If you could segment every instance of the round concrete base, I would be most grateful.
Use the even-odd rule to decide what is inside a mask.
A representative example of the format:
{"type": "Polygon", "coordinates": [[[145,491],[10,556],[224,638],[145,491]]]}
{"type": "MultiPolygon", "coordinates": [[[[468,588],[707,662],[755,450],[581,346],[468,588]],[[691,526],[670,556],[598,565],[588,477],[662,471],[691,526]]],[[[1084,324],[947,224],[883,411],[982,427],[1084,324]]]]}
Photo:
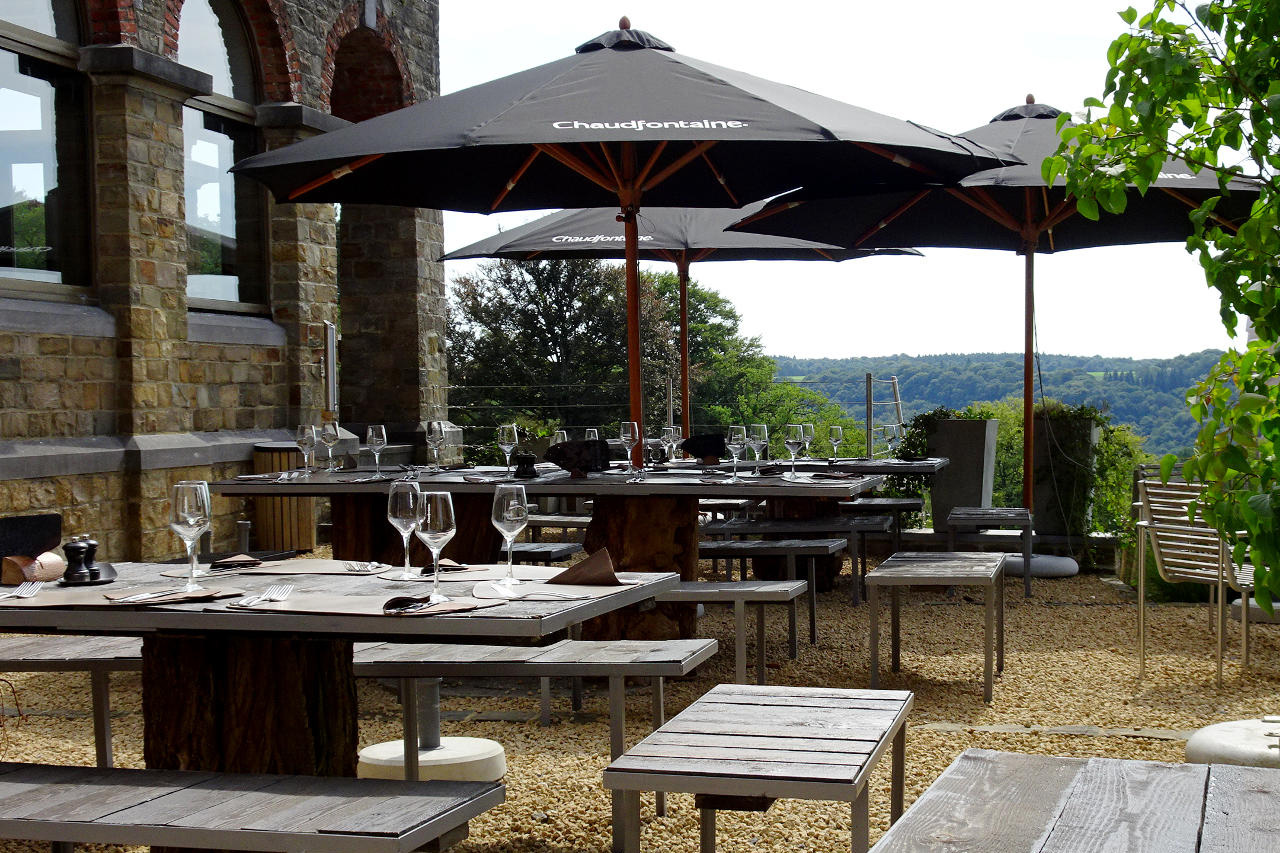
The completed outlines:
{"type": "Polygon", "coordinates": [[[1192,763],[1213,763],[1280,768],[1280,722],[1265,722],[1255,719],[1224,722],[1198,729],[1189,739],[1186,746],[1186,761],[1192,763]]]}
{"type": "MultiPolygon", "coordinates": [[[[506,772],[505,751],[498,742],[486,739],[463,737],[442,737],[440,749],[419,751],[419,780],[500,781],[506,772]]],[[[370,745],[359,751],[357,773],[358,778],[391,779],[404,779],[404,748],[402,739],[370,745]]]]}
{"type": "MultiPolygon", "coordinates": [[[[1254,599],[1250,600],[1249,620],[1251,624],[1280,624],[1280,607],[1276,607],[1274,614],[1267,614],[1254,599]]],[[[1237,599],[1230,603],[1230,619],[1239,622],[1241,615],[1240,610],[1241,602],[1237,599]]]]}
{"type": "MultiPolygon", "coordinates": [[[[1036,578],[1056,578],[1071,577],[1077,575],[1079,571],[1078,563],[1073,559],[1069,557],[1033,554],[1031,560],[1031,577],[1036,578]]],[[[1023,560],[1021,554],[1011,554],[1005,562],[1005,575],[1011,577],[1023,577],[1023,560]]]]}

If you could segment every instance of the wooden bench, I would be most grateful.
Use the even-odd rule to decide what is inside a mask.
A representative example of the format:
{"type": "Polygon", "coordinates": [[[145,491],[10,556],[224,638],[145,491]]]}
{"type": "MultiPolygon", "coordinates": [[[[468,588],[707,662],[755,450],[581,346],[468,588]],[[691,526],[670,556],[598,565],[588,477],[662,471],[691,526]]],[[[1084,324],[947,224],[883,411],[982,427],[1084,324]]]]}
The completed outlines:
{"type": "MultiPolygon", "coordinates": [[[[604,786],[623,793],[623,817],[614,824],[615,847],[620,836],[625,853],[638,853],[640,836],[639,792],[653,790],[693,793],[700,816],[700,851],[710,853],[715,850],[715,814],[717,810],[766,811],[777,797],[846,801],[851,804],[851,849],[856,853],[866,853],[869,837],[868,782],[881,756],[892,749],[890,816],[893,821],[902,813],[905,769],[906,717],[915,701],[911,692],[747,685],[718,685],[609,765],[603,773],[604,786]]],[[[796,837],[787,849],[800,849],[796,837]]]]}
{"type": "Polygon", "coordinates": [[[900,667],[899,620],[900,608],[899,589],[906,586],[982,586],[985,592],[984,701],[990,704],[993,694],[993,633],[996,659],[995,672],[1002,672],[1004,661],[1004,563],[1008,555],[1000,553],[932,552],[901,552],[893,555],[868,574],[870,638],[870,687],[877,687],[879,678],[879,590],[882,586],[891,589],[891,669],[896,673],[900,667]]]}
{"type": "Polygon", "coordinates": [[[961,531],[980,531],[992,528],[1014,528],[1021,531],[1023,562],[1024,596],[1029,598],[1031,594],[1031,566],[1033,538],[1034,536],[1032,511],[1022,507],[955,507],[950,512],[946,521],[948,533],[948,551],[956,551],[956,532],[961,531]]]}
{"type": "Polygon", "coordinates": [[[567,532],[571,530],[585,530],[591,523],[591,515],[551,514],[529,514],[527,525],[531,542],[538,542],[543,528],[552,528],[563,529],[567,532]]]}
{"type": "Polygon", "coordinates": [[[740,514],[749,514],[762,503],[759,499],[739,499],[705,498],[698,501],[698,509],[700,514],[708,515],[712,519],[728,519],[740,514]]]}
{"type": "Polygon", "coordinates": [[[407,853],[418,850],[442,850],[467,836],[468,820],[505,801],[504,785],[491,782],[361,780],[341,777],[259,775],[3,763],[0,769],[0,838],[52,841],[55,853],[70,853],[73,843],[82,843],[315,853],[345,853],[354,849],[370,853],[407,853]]]}
{"type": "Polygon", "coordinates": [[[764,610],[766,604],[788,604],[791,613],[789,645],[791,659],[798,658],[798,644],[795,632],[795,601],[809,587],[805,581],[792,581],[682,582],[678,588],[659,594],[655,599],[661,603],[730,603],[734,606],[735,626],[735,678],[738,683],[746,683],[745,610],[747,604],[755,605],[757,612],[757,684],[766,684],[766,654],[764,610]]]}
{"type": "Polygon", "coordinates": [[[1215,764],[1178,764],[1103,758],[1070,758],[969,749],[962,753],[930,786],[876,844],[873,853],[943,853],[947,851],[1051,851],[1058,853],[1121,850],[1131,853],[1170,853],[1174,851],[1275,851],[1280,827],[1274,804],[1280,793],[1279,769],[1215,764]]]}
{"type": "Polygon", "coordinates": [[[563,562],[584,550],[582,544],[575,542],[514,542],[512,546],[512,557],[514,562],[523,564],[538,563],[549,566],[553,563],[563,562]]]}
{"type": "Polygon", "coordinates": [[[891,528],[893,553],[901,550],[902,515],[908,512],[913,513],[922,512],[924,503],[923,498],[915,497],[883,497],[867,496],[840,502],[840,509],[844,512],[858,515],[869,514],[874,515],[890,513],[893,519],[891,528]]]}

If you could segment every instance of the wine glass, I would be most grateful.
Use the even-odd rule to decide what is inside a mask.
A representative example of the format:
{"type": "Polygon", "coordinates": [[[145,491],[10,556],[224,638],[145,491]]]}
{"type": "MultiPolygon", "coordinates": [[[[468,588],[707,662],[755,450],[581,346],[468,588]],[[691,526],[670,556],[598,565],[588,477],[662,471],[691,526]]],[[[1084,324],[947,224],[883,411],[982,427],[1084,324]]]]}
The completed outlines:
{"type": "Polygon", "coordinates": [[[526,527],[528,520],[528,509],[524,486],[520,484],[505,484],[496,486],[492,510],[491,521],[505,540],[508,562],[508,574],[499,583],[510,586],[521,583],[514,575],[512,548],[515,537],[526,527]]]}
{"type": "Polygon", "coordinates": [[[171,496],[169,528],[184,542],[190,566],[189,576],[183,592],[194,592],[203,589],[195,580],[199,572],[196,554],[196,545],[199,539],[211,527],[211,501],[207,483],[203,481],[182,481],[174,485],[171,496]]]}
{"type": "Polygon", "coordinates": [[[757,462],[761,461],[764,448],[768,445],[768,429],[766,425],[757,423],[758,424],[751,424],[748,429],[748,445],[752,449],[754,457],[757,462]]]}
{"type": "Polygon", "coordinates": [[[738,459],[747,446],[747,436],[745,426],[729,426],[726,436],[726,446],[733,459],[733,472],[729,483],[738,483],[742,481],[737,472],[738,459]]]}
{"type": "Polygon", "coordinates": [[[567,430],[560,429],[555,431],[552,440],[551,444],[560,444],[568,441],[567,430]]]}
{"type": "Polygon", "coordinates": [[[599,440],[599,433],[597,429],[593,428],[587,428],[585,431],[585,440],[592,441],[599,440]]]}
{"type": "Polygon", "coordinates": [[[843,440],[843,428],[837,425],[829,426],[828,435],[828,442],[832,445],[833,453],[833,461],[839,458],[838,449],[843,440]]]}
{"type": "Polygon", "coordinates": [[[621,422],[619,429],[619,438],[626,451],[627,457],[627,473],[633,473],[637,470],[632,462],[632,450],[641,439],[638,424],[635,422],[621,422]]]}
{"type": "Polygon", "coordinates": [[[681,425],[672,425],[673,435],[673,459],[676,453],[682,453],[680,446],[684,439],[682,427],[681,425]]]}
{"type": "Polygon", "coordinates": [[[675,456],[675,432],[674,427],[668,426],[662,428],[660,438],[661,443],[665,457],[668,462],[673,461],[675,456]]]}
{"type": "Polygon", "coordinates": [[[385,429],[384,425],[371,425],[367,427],[366,439],[366,443],[375,460],[375,476],[380,475],[380,454],[387,444],[385,429]]]}
{"type": "Polygon", "coordinates": [[[295,441],[303,456],[304,477],[308,477],[311,472],[314,450],[318,441],[316,429],[313,425],[302,425],[297,428],[295,441]]]}
{"type": "Polygon", "coordinates": [[[806,423],[802,425],[803,433],[804,458],[810,458],[810,446],[814,440],[815,435],[813,423],[806,423]]]}
{"type": "Polygon", "coordinates": [[[335,470],[334,463],[335,463],[334,450],[339,441],[339,436],[338,423],[335,421],[328,421],[323,424],[320,434],[320,441],[327,449],[327,460],[326,471],[331,473],[335,470]]]}
{"type": "Polygon", "coordinates": [[[792,465],[790,473],[784,476],[785,479],[792,480],[798,479],[795,468],[797,453],[805,446],[804,435],[804,427],[800,424],[789,424],[785,427],[787,431],[783,442],[790,455],[792,465]]]}
{"type": "Polygon", "coordinates": [[[390,578],[396,580],[415,580],[418,576],[411,571],[410,562],[410,537],[423,518],[424,504],[419,486],[416,481],[397,480],[391,483],[388,492],[387,519],[402,536],[404,552],[404,567],[401,573],[390,578]]]}
{"type": "Polygon", "coordinates": [[[431,451],[433,464],[433,471],[441,471],[440,457],[441,449],[446,439],[444,422],[438,420],[429,422],[426,441],[431,451]]]}
{"type": "Polygon", "coordinates": [[[443,603],[451,600],[440,591],[440,553],[456,533],[456,523],[450,494],[446,492],[422,492],[423,516],[415,528],[415,535],[431,552],[433,563],[433,586],[428,600],[429,604],[443,603]]]}
{"type": "Polygon", "coordinates": [[[518,434],[516,424],[498,426],[497,442],[499,447],[505,455],[507,471],[506,472],[508,478],[510,478],[512,473],[511,468],[511,455],[514,448],[518,442],[518,434]]]}

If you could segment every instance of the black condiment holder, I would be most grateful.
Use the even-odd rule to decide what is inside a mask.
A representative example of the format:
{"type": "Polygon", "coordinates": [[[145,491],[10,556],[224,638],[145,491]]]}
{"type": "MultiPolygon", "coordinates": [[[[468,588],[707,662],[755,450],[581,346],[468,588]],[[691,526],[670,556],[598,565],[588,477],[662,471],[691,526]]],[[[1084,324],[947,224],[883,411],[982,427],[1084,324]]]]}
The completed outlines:
{"type": "Polygon", "coordinates": [[[82,535],[73,538],[62,546],[67,562],[67,568],[60,583],[65,586],[98,585],[113,582],[118,576],[111,563],[95,561],[98,542],[87,535],[82,535]]]}

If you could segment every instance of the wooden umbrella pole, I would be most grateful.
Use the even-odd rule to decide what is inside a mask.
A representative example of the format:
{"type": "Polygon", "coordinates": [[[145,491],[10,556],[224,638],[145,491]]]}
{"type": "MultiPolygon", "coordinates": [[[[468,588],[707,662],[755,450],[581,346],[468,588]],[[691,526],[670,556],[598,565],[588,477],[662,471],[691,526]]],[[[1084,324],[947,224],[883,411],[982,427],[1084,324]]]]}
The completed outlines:
{"type": "Polygon", "coordinates": [[[1024,354],[1023,377],[1024,386],[1023,403],[1024,434],[1023,449],[1023,506],[1029,510],[1033,510],[1033,472],[1034,426],[1033,410],[1034,398],[1033,363],[1034,355],[1034,263],[1036,244],[1029,239],[1024,245],[1025,281],[1024,336],[1024,354]]]}
{"type": "Polygon", "coordinates": [[[686,252],[682,252],[677,262],[679,285],[679,301],[680,321],[679,338],[681,366],[681,398],[682,404],[681,421],[684,438],[691,437],[691,402],[689,372],[688,290],[689,270],[690,263],[686,252]]]}
{"type": "Polygon", "coordinates": [[[641,364],[642,355],[638,266],[638,229],[636,220],[641,194],[636,184],[636,152],[633,143],[623,143],[620,162],[625,182],[619,193],[624,230],[628,341],[627,339],[630,419],[636,423],[642,440],[631,450],[632,464],[642,465],[644,427],[641,364]]]}

